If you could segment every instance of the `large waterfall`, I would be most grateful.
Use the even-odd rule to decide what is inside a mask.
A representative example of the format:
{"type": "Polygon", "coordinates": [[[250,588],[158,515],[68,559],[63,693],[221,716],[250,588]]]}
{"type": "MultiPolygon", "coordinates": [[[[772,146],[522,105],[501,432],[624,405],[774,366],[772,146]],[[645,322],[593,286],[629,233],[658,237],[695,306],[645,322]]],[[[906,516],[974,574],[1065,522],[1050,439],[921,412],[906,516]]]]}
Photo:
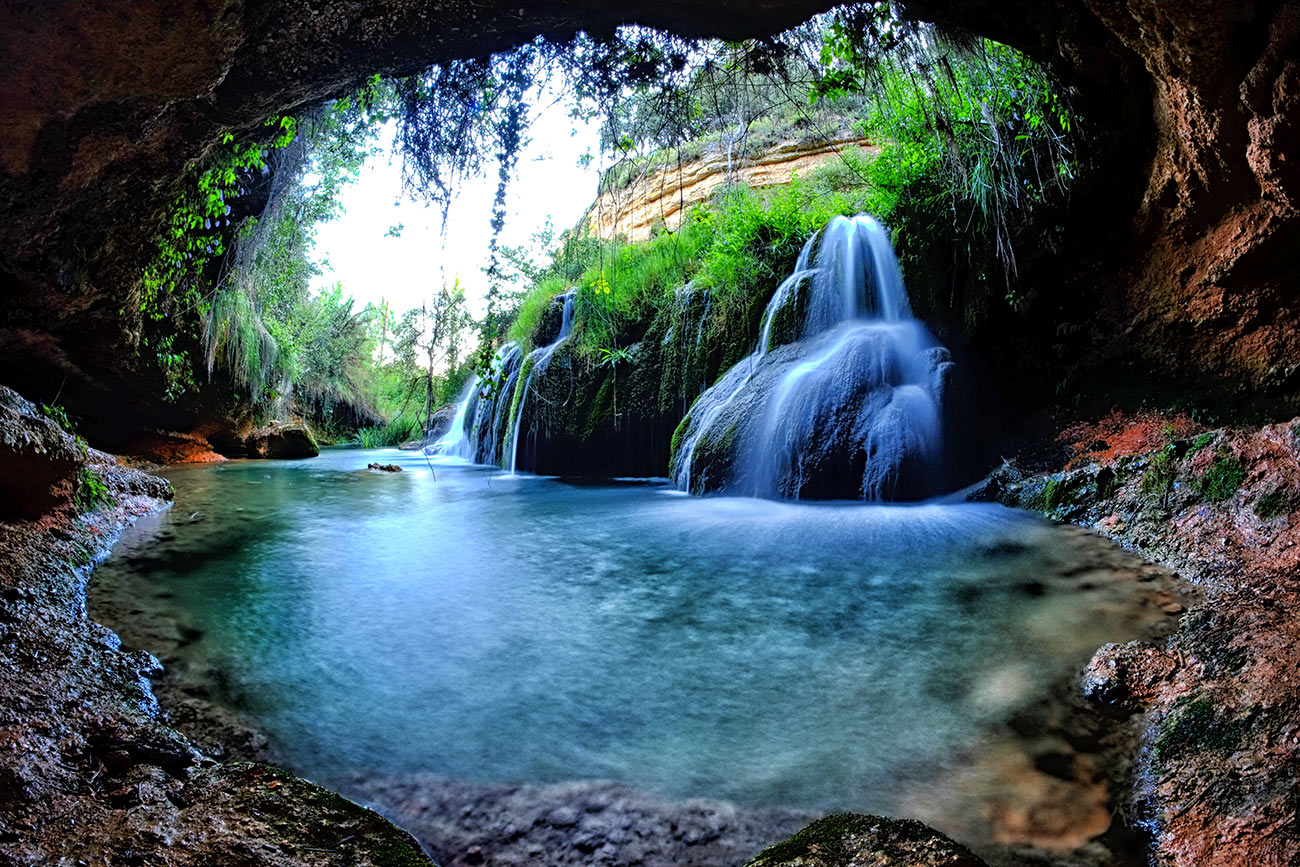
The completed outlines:
{"type": "Polygon", "coordinates": [[[943,454],[943,397],[953,366],[948,353],[912,314],[898,264],[884,228],[870,216],[837,217],[805,245],[793,273],[778,287],[763,316],[757,350],[726,373],[696,401],[675,439],[672,474],[676,486],[691,492],[722,491],[768,497],[859,497],[872,500],[917,498],[937,491],[943,454]]]}

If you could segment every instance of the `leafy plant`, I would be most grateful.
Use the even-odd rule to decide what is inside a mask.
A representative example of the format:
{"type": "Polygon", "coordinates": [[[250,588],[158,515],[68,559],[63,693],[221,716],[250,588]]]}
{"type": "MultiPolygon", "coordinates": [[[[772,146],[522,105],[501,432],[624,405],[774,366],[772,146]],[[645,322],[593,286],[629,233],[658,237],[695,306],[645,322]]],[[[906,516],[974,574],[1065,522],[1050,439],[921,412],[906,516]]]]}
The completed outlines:
{"type": "Polygon", "coordinates": [[[53,405],[41,404],[40,407],[44,415],[54,421],[65,431],[76,436],[75,428],[68,416],[65,408],[60,405],[53,405]]]}
{"type": "Polygon", "coordinates": [[[93,469],[88,466],[82,466],[78,471],[74,481],[74,500],[79,510],[84,511],[90,511],[103,506],[112,505],[114,501],[103,478],[93,469]]]}

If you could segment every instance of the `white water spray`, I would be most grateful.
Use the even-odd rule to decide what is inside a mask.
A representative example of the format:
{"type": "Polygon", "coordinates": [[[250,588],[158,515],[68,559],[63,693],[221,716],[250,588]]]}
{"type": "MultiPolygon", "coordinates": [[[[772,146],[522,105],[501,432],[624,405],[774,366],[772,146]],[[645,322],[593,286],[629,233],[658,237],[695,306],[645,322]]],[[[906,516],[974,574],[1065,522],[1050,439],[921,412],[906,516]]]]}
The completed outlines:
{"type": "Polygon", "coordinates": [[[901,274],[885,230],[873,217],[835,218],[802,251],[793,273],[778,287],[764,314],[757,348],[701,396],[688,417],[671,473],[678,488],[694,492],[718,490],[768,497],[857,496],[873,500],[917,497],[934,492],[943,451],[943,393],[953,367],[947,352],[912,315],[901,274]]]}

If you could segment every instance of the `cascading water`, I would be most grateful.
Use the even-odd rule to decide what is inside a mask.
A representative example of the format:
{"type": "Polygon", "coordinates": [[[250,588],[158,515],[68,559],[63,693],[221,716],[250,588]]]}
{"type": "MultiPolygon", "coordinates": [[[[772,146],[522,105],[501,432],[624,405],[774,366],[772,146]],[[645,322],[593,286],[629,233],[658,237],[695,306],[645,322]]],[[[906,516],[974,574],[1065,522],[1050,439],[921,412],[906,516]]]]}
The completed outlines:
{"type": "Polygon", "coordinates": [[[518,345],[512,342],[501,345],[491,364],[491,373],[486,382],[475,376],[463,394],[451,426],[445,435],[430,448],[434,453],[460,458],[475,463],[496,463],[500,454],[500,434],[508,413],[509,401],[522,361],[522,353],[518,345]]]}
{"type": "Polygon", "coordinates": [[[691,492],[724,491],[768,497],[859,497],[872,500],[917,498],[937,491],[943,454],[943,397],[953,366],[947,351],[912,314],[900,271],[885,229],[870,216],[837,217],[804,246],[794,271],[777,289],[763,316],[758,347],[701,396],[684,422],[673,458],[672,476],[677,487],[691,492]]]}
{"type": "Polygon", "coordinates": [[[535,349],[525,357],[520,346],[513,342],[502,345],[497,351],[486,379],[474,378],[462,395],[450,430],[430,448],[433,452],[482,464],[499,464],[516,472],[521,431],[525,425],[534,378],[547,370],[554,354],[571,334],[577,290],[572,289],[555,299],[562,304],[558,334],[550,344],[535,349]]]}
{"type": "Polygon", "coordinates": [[[533,378],[540,373],[545,373],[556,350],[568,339],[573,327],[573,314],[577,293],[577,288],[572,288],[562,296],[562,312],[560,329],[554,341],[546,346],[535,349],[524,359],[523,368],[527,368],[527,374],[523,380],[521,393],[514,398],[515,407],[512,420],[512,430],[509,454],[509,468],[512,474],[517,472],[520,432],[527,409],[533,378]]]}
{"type": "Polygon", "coordinates": [[[429,450],[435,453],[464,458],[473,457],[467,452],[473,449],[470,433],[466,424],[467,420],[473,421],[472,409],[478,402],[479,377],[474,374],[458,402],[457,411],[448,430],[429,450]]]}

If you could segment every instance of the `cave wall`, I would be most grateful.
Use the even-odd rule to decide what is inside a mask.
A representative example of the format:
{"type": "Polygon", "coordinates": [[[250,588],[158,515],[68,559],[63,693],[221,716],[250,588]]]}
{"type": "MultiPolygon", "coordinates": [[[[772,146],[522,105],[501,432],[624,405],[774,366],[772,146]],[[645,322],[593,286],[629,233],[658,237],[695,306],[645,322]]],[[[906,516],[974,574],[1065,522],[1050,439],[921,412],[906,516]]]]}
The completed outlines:
{"type": "MultiPolygon", "coordinates": [[[[0,379],[41,400],[59,398],[95,430],[203,425],[203,406],[168,404],[123,351],[121,309],[148,250],[148,241],[183,174],[225,133],[250,134],[271,114],[293,110],[342,91],[373,72],[406,74],[432,62],[498,50],[539,33],[557,37],[633,20],[686,33],[740,37],[777,31],[828,5],[808,0],[600,3],[321,0],[315,4],[190,0],[170,4],[67,2],[7,3],[0,38],[0,98],[5,122],[0,128],[0,379]]],[[[1148,395],[1175,381],[1193,389],[1288,406],[1300,395],[1297,193],[1296,142],[1297,3],[1130,0],[992,2],[988,0],[903,0],[906,14],[1005,41],[1052,63],[1075,89],[1077,106],[1099,144],[1101,167],[1065,218],[1073,245],[1027,280],[1038,304],[1022,321],[1001,322],[996,339],[1020,330],[1049,334],[1026,367],[1048,378],[1083,359],[1104,391],[1120,364],[1148,395]]]]}
{"type": "Polygon", "coordinates": [[[972,30],[1020,48],[1050,63],[1073,88],[1075,105],[1095,143],[1093,177],[1085,178],[1065,220],[1070,244],[1060,255],[1024,278],[1040,309],[1026,314],[1021,338],[1046,344],[1043,358],[1058,383],[1075,367],[1073,385],[1124,401],[1184,402],[1288,417],[1300,408],[1300,212],[1300,179],[1293,155],[1300,151],[1296,124],[1300,95],[1300,6],[1293,2],[1222,3],[1211,0],[1087,0],[1081,3],[1001,4],[976,0],[904,0],[909,14],[955,28],[972,30]]]}

